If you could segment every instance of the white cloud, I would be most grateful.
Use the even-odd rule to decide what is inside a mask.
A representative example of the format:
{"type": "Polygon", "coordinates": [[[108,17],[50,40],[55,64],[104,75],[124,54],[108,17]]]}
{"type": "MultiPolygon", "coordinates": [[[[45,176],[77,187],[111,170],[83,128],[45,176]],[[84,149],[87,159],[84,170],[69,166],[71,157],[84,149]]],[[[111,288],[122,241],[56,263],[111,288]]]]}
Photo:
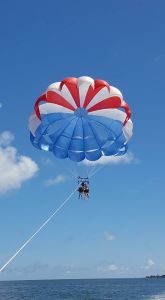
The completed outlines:
{"type": "Polygon", "coordinates": [[[48,186],[52,186],[62,183],[66,182],[68,179],[68,177],[61,174],[57,175],[55,178],[51,178],[45,181],[45,184],[48,186]]]}
{"type": "Polygon", "coordinates": [[[148,265],[151,266],[155,265],[155,263],[152,259],[148,259],[148,265]]]}
{"type": "Polygon", "coordinates": [[[152,268],[155,264],[155,261],[154,263],[153,259],[150,258],[150,260],[149,258],[146,264],[146,265],[140,267],[141,269],[148,270],[152,268]]]}
{"type": "Polygon", "coordinates": [[[105,238],[107,241],[111,241],[115,239],[115,235],[111,233],[106,232],[105,234],[105,238]]]}
{"type": "Polygon", "coordinates": [[[12,134],[12,133],[8,131],[5,131],[1,133],[0,136],[0,146],[4,147],[9,146],[14,139],[14,134],[12,134]]]}
{"type": "Polygon", "coordinates": [[[0,135],[0,194],[3,194],[10,190],[20,188],[23,182],[30,179],[37,173],[38,169],[38,167],[36,163],[29,157],[18,154],[17,149],[14,147],[10,145],[14,138],[14,136],[11,132],[7,131],[6,131],[1,134],[0,135]]]}
{"type": "Polygon", "coordinates": [[[107,268],[108,271],[117,271],[118,269],[118,267],[116,265],[112,264],[110,265],[108,265],[107,268]]]}
{"type": "Polygon", "coordinates": [[[84,164],[91,166],[98,165],[116,164],[127,164],[136,163],[137,161],[137,159],[135,159],[134,154],[131,152],[126,153],[125,155],[121,156],[102,156],[99,160],[95,161],[92,161],[84,160],[84,164]]]}
{"type": "Polygon", "coordinates": [[[118,266],[117,266],[114,264],[106,264],[108,265],[101,266],[97,268],[97,271],[103,273],[109,273],[114,272],[119,270],[118,266]]]}

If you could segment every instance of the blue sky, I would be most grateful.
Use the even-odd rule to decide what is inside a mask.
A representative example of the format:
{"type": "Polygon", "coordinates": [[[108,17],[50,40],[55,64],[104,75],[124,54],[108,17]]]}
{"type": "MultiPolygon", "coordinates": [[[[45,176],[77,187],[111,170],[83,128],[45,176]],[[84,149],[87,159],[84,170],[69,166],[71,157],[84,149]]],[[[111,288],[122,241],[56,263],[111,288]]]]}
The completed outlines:
{"type": "Polygon", "coordinates": [[[2,266],[10,257],[75,187],[76,181],[70,180],[54,185],[45,184],[60,175],[67,176],[66,172],[50,153],[44,153],[33,148],[29,141],[28,120],[36,98],[46,89],[49,84],[70,76],[78,77],[84,75],[103,79],[120,89],[131,107],[134,126],[134,134],[129,147],[133,158],[129,163],[108,165],[95,175],[91,181],[91,196],[88,202],[79,201],[75,196],[59,214],[22,252],[0,276],[0,280],[13,279],[68,278],[109,277],[133,277],[144,276],[151,273],[165,273],[165,244],[164,233],[165,223],[164,212],[165,208],[164,195],[164,115],[165,103],[163,98],[164,92],[165,51],[164,32],[165,24],[164,15],[165,1],[95,1],[46,1],[11,1],[7,0],[1,4],[0,21],[0,81],[1,85],[0,104],[0,159],[1,169],[0,180],[1,184],[0,205],[0,265],[2,266]],[[12,179],[5,177],[3,170],[5,166],[13,171],[13,165],[18,173],[12,179]],[[18,155],[24,156],[30,159],[16,157],[16,150],[18,155]],[[22,170],[24,164],[28,169],[28,173],[22,170]],[[3,160],[8,155],[8,160],[3,160]]]}

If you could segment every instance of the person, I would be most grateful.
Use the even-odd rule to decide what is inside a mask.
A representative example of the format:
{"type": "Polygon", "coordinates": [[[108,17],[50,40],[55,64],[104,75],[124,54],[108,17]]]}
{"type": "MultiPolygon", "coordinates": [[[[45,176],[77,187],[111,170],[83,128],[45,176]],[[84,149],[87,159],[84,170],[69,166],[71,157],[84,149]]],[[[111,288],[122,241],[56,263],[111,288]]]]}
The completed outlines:
{"type": "Polygon", "coordinates": [[[89,187],[85,184],[84,188],[84,192],[85,198],[89,198],[89,187]]]}
{"type": "Polygon", "coordinates": [[[79,198],[82,198],[82,195],[84,190],[82,185],[80,185],[78,189],[79,194],[79,198]]]}
{"type": "Polygon", "coordinates": [[[79,198],[82,198],[84,195],[84,198],[89,198],[89,185],[88,187],[89,181],[84,180],[86,179],[83,180],[83,178],[78,177],[78,184],[80,184],[78,188],[79,196],[79,198]]]}

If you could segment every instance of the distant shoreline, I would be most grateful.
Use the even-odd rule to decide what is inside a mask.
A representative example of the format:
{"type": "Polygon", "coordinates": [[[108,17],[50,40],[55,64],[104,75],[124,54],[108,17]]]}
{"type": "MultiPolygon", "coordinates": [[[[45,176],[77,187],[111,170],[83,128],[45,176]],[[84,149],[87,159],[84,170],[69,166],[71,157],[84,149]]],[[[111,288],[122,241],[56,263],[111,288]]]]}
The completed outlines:
{"type": "Polygon", "coordinates": [[[155,279],[159,278],[157,279],[161,278],[165,278],[165,275],[152,275],[144,277],[148,279],[153,278],[157,278],[155,279]]]}

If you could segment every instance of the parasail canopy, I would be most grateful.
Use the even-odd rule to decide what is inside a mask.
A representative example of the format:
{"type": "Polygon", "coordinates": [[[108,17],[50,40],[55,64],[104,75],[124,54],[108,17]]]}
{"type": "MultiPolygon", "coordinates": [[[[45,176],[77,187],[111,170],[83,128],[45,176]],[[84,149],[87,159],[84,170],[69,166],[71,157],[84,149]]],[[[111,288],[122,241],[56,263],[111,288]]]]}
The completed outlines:
{"type": "Polygon", "coordinates": [[[132,131],[133,125],[131,119],[131,112],[129,106],[123,99],[121,92],[116,88],[110,85],[104,80],[93,79],[86,76],[76,78],[67,78],[59,82],[52,83],[47,89],[45,93],[38,98],[35,104],[33,112],[29,119],[30,138],[32,143],[36,148],[47,151],[51,151],[57,158],[65,159],[66,158],[78,162],[86,159],[90,161],[97,161],[102,155],[107,156],[122,155],[126,153],[128,142],[132,135],[132,131]]]}

